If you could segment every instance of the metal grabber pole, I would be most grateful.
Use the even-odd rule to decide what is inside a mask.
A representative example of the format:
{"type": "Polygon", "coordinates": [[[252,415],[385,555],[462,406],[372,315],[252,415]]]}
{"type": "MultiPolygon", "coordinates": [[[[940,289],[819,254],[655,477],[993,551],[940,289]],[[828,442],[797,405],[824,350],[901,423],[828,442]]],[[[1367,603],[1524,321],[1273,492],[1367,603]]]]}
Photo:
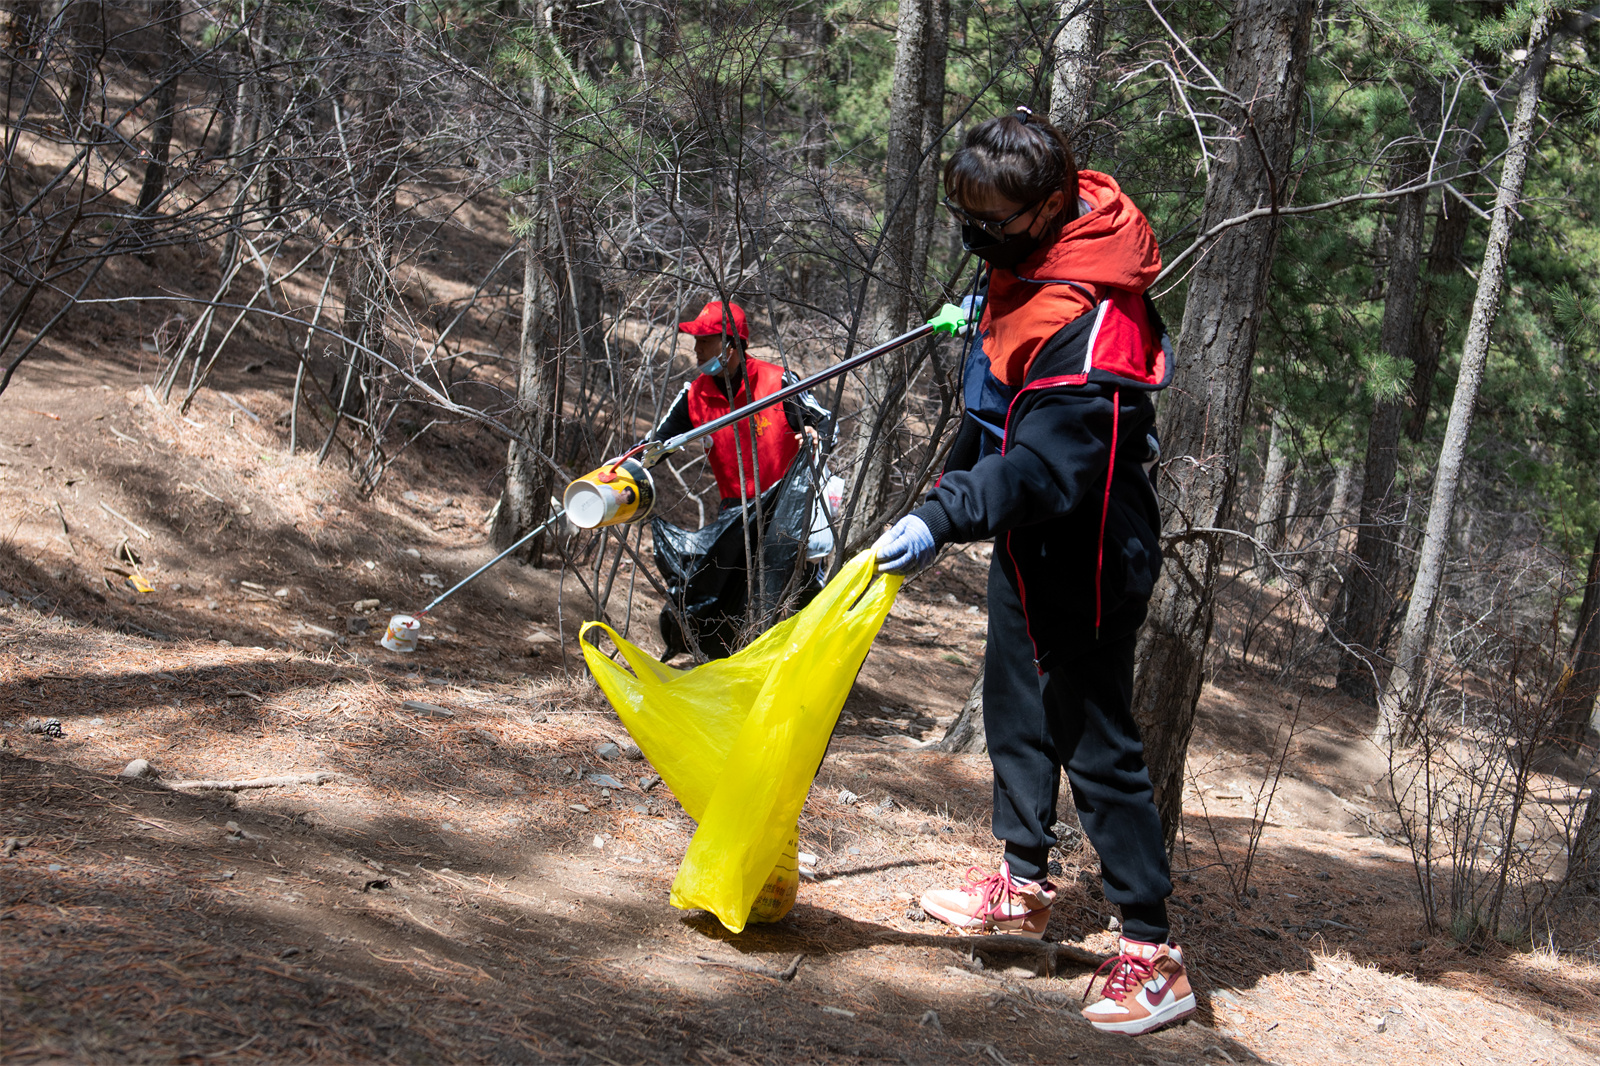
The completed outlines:
{"type": "Polygon", "coordinates": [[[890,352],[939,332],[954,336],[969,324],[969,313],[956,305],[945,304],[933,318],[909,331],[707,423],[663,441],[647,441],[570,484],[563,505],[539,526],[430,602],[412,618],[419,620],[434,608],[564,516],[576,526],[584,529],[642,521],[650,515],[656,494],[648,469],[670,454],[725,427],[859,367],[890,352]]]}
{"type": "Polygon", "coordinates": [[[655,488],[648,469],[693,441],[701,439],[882,356],[935,333],[956,334],[969,324],[969,312],[958,306],[946,303],[934,317],[916,328],[708,422],[663,441],[645,441],[568,485],[563,501],[572,524],[585,529],[641,521],[649,516],[654,504],[655,488]]]}
{"type": "Polygon", "coordinates": [[[551,525],[565,516],[565,508],[558,508],[546,521],[519,539],[507,548],[459,582],[441,594],[413,617],[420,618],[427,615],[430,611],[467,584],[511,554],[528,541],[542,533],[551,525]]]}

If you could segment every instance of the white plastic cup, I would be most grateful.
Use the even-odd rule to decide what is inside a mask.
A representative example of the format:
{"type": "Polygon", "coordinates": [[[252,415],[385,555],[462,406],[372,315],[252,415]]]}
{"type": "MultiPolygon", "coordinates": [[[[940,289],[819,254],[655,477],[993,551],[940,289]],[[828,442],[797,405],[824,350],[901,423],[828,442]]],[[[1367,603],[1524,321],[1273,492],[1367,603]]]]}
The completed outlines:
{"type": "Polygon", "coordinates": [[[396,615],[391,618],[385,634],[379,643],[386,649],[397,652],[407,653],[416,651],[422,621],[414,617],[406,615],[396,615]]]}
{"type": "Polygon", "coordinates": [[[620,493],[610,487],[581,480],[572,485],[566,496],[565,504],[568,520],[581,529],[593,529],[609,523],[614,519],[622,501],[620,493]]]}

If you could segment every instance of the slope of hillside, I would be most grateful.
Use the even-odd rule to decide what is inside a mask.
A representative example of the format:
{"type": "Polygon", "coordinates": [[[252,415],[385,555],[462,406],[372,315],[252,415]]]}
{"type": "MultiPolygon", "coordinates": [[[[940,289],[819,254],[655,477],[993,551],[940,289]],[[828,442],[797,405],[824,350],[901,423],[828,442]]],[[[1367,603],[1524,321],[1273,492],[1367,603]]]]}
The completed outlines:
{"type": "MultiPolygon", "coordinates": [[[[1,933],[7,958],[0,1040],[7,1061],[344,1060],[1175,1062],[1578,1062],[1600,1052],[1600,969],[1540,952],[1469,954],[1424,933],[1407,853],[1373,834],[1363,789],[1382,773],[1359,709],[1328,693],[1292,694],[1252,675],[1225,670],[1205,694],[1173,912],[1203,1001],[1195,1022],[1137,1041],[1097,1035],[1075,1015],[1096,958],[1113,944],[1090,853],[1073,832],[1059,854],[1064,888],[1047,947],[948,936],[914,907],[922,888],[992,859],[986,759],[928,752],[963,699],[983,649],[982,548],[955,553],[906,589],[860,678],[802,821],[802,849],[818,856],[817,875],[788,919],[732,937],[707,917],[670,908],[666,891],[693,826],[646,765],[597,751],[625,734],[583,672],[573,639],[588,596],[573,573],[504,565],[440,611],[420,653],[402,657],[375,646],[387,614],[414,607],[483,560],[497,446],[461,428],[419,443],[371,499],[355,495],[343,470],[285,450],[283,367],[220,378],[184,419],[152,399],[131,323],[95,323],[126,342],[116,351],[63,348],[34,362],[6,395],[0,442],[0,650],[1,933]],[[1224,862],[1238,868],[1293,705],[1301,722],[1243,894],[1234,895],[1224,862]],[[173,785],[322,774],[327,781],[220,793],[173,785]],[[24,731],[27,719],[58,717],[62,739],[24,731]],[[119,777],[133,759],[148,760],[159,778],[119,777]],[[135,593],[123,578],[136,570],[156,591],[135,593]],[[405,700],[446,707],[448,719],[406,707],[405,700]]],[[[624,561],[610,616],[649,643],[659,600],[624,561]]]]}

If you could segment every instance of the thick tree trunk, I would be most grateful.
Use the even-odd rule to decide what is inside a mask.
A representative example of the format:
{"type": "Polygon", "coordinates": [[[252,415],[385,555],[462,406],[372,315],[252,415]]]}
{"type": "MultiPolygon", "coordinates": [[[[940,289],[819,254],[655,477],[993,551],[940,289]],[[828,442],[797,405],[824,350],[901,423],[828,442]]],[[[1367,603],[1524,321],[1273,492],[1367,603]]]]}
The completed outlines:
{"type": "MultiPolygon", "coordinates": [[[[1166,500],[1166,579],[1158,583],[1140,640],[1134,702],[1159,809],[1170,846],[1180,820],[1185,758],[1203,678],[1205,649],[1212,630],[1214,586],[1223,545],[1213,531],[1228,517],[1258,329],[1265,301],[1279,219],[1270,216],[1230,229],[1213,245],[1192,274],[1178,345],[1175,387],[1163,396],[1159,426],[1164,455],[1162,495],[1166,500]]],[[[1230,115],[1239,136],[1219,143],[1221,151],[1209,177],[1199,231],[1287,195],[1288,169],[1298,120],[1316,0],[1245,0],[1237,5],[1226,77],[1228,88],[1249,112],[1230,115]]]]}
{"type": "Polygon", "coordinates": [[[1576,620],[1576,630],[1571,652],[1571,661],[1562,681],[1557,712],[1557,732],[1568,744],[1575,746],[1581,742],[1593,725],[1600,688],[1600,533],[1598,531],[1588,570],[1584,594],[1576,620]]]}
{"type": "Polygon", "coordinates": [[[1093,101],[1103,24],[1102,4],[1097,0],[1086,4],[1084,0],[1058,0],[1056,18],[1067,20],[1055,42],[1049,113],[1050,121],[1067,136],[1079,166],[1083,166],[1088,153],[1088,140],[1085,131],[1093,101]]]}
{"type": "Polygon", "coordinates": [[[1530,36],[1529,56],[1521,73],[1514,118],[1458,375],[1457,386],[1436,470],[1433,495],[1411,595],[1400,634],[1394,667],[1381,695],[1376,739],[1384,743],[1400,739],[1407,725],[1420,709],[1449,543],[1449,535],[1476,402],[1488,354],[1490,336],[1499,307],[1514,208],[1520,201],[1543,79],[1552,46],[1548,13],[1539,15],[1530,36]]]}
{"type": "MultiPolygon", "coordinates": [[[[1340,610],[1331,627],[1343,643],[1335,682],[1344,693],[1370,704],[1376,702],[1375,662],[1382,653],[1382,639],[1401,577],[1397,573],[1401,510],[1394,490],[1405,401],[1400,395],[1376,397],[1369,429],[1354,560],[1343,585],[1340,610]]],[[[1416,364],[1417,297],[1428,193],[1420,191],[1399,197],[1390,239],[1384,311],[1380,335],[1382,350],[1393,360],[1416,364]]],[[[1415,181],[1428,159],[1417,153],[1393,175],[1401,183],[1415,181]]]]}
{"type": "Polygon", "coordinates": [[[921,265],[915,262],[917,243],[916,225],[922,180],[926,175],[922,162],[929,92],[928,81],[929,38],[935,25],[934,0],[899,0],[895,59],[890,101],[882,250],[876,313],[871,317],[884,337],[904,332],[915,310],[921,278],[921,265]]]}

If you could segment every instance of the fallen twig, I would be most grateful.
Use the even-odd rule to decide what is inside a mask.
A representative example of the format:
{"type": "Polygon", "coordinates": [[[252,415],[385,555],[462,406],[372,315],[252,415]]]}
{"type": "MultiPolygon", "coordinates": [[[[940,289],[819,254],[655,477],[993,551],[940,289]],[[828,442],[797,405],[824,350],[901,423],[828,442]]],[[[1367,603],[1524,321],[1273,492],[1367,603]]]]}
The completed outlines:
{"type": "Polygon", "coordinates": [[[712,966],[731,969],[754,974],[786,982],[793,981],[805,956],[797,953],[783,970],[777,970],[756,963],[720,960],[704,956],[698,956],[692,961],[695,965],[712,966]]]}
{"type": "Polygon", "coordinates": [[[260,423],[261,417],[249,409],[236,399],[227,393],[219,391],[218,393],[222,398],[239,411],[243,413],[257,423],[260,423]]]}
{"type": "Polygon", "coordinates": [[[288,775],[231,781],[201,780],[171,783],[170,788],[235,792],[248,789],[292,786],[302,784],[320,785],[342,775],[334,772],[321,771],[300,775],[288,775]]]}
{"type": "Polygon", "coordinates": [[[147,539],[153,539],[153,535],[141,526],[112,508],[102,500],[98,505],[109,514],[125,523],[137,532],[143,535],[147,539]]]}

